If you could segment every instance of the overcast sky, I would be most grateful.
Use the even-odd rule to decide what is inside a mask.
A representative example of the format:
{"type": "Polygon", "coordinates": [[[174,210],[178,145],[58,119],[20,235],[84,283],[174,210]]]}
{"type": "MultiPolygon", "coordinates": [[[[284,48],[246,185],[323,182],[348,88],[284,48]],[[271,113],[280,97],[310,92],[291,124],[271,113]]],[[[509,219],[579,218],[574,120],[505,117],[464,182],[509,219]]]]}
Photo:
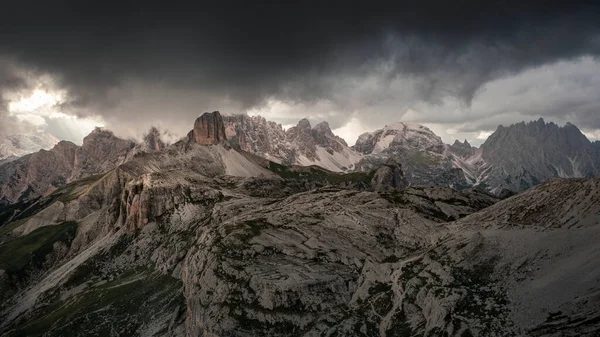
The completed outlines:
{"type": "Polygon", "coordinates": [[[225,114],[242,113],[259,114],[289,127],[305,116],[314,123],[325,120],[352,145],[360,133],[382,127],[387,123],[402,121],[426,124],[448,143],[460,138],[479,145],[498,125],[542,118],[562,124],[569,121],[580,127],[592,140],[600,137],[600,6],[571,1],[563,3],[508,1],[419,1],[391,6],[371,1],[355,5],[345,2],[324,4],[286,1],[278,4],[262,5],[237,3],[190,6],[178,0],[152,4],[143,1],[48,1],[4,2],[0,14],[0,137],[21,130],[46,130],[59,138],[77,142],[96,125],[103,125],[125,137],[137,137],[154,124],[181,136],[191,128],[194,119],[204,111],[218,110],[225,114]]]}

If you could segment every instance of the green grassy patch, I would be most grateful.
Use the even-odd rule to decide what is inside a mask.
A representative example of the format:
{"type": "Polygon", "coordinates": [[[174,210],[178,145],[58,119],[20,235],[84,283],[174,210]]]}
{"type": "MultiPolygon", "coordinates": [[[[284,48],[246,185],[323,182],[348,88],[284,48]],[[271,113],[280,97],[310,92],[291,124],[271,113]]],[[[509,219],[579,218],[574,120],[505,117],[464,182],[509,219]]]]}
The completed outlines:
{"type": "Polygon", "coordinates": [[[410,163],[415,166],[433,166],[440,165],[443,161],[441,156],[439,156],[423,151],[411,151],[405,155],[406,161],[410,163]]]}
{"type": "Polygon", "coordinates": [[[23,224],[28,220],[31,218],[28,218],[30,217],[14,221],[7,224],[1,227],[0,228],[0,236],[2,236],[11,232],[18,227],[23,224]]]}
{"type": "Polygon", "coordinates": [[[167,275],[159,274],[149,269],[137,269],[122,274],[115,280],[98,286],[89,288],[81,293],[72,296],[62,301],[56,301],[35,311],[31,317],[13,330],[9,336],[76,336],[80,335],[99,336],[116,335],[128,336],[135,335],[140,326],[153,322],[160,314],[171,313],[177,308],[185,308],[184,299],[181,292],[182,286],[180,281],[167,275]]]}
{"type": "Polygon", "coordinates": [[[75,191],[77,189],[93,183],[101,179],[105,174],[98,174],[75,181],[68,184],[54,191],[49,197],[54,200],[58,200],[64,202],[68,202],[76,199],[81,195],[75,191]]]}
{"type": "Polygon", "coordinates": [[[52,251],[54,243],[59,241],[69,244],[74,237],[77,229],[77,222],[66,222],[59,225],[41,227],[26,235],[11,241],[0,246],[0,269],[4,269],[10,272],[19,272],[32,262],[40,266],[45,260],[45,256],[52,251]]]}
{"type": "Polygon", "coordinates": [[[268,169],[283,178],[290,179],[306,179],[310,181],[325,181],[332,184],[338,184],[346,182],[359,183],[369,183],[372,177],[368,174],[363,172],[358,172],[346,173],[348,174],[331,172],[321,168],[313,166],[305,167],[290,167],[272,162],[270,162],[268,169]]]}

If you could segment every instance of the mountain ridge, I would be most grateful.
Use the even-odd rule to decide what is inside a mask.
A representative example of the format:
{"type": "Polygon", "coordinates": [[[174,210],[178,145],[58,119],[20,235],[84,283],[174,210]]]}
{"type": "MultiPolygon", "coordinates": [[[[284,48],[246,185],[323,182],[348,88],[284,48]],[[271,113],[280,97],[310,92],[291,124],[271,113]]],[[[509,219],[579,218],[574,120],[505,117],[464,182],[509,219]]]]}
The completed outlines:
{"type": "MultiPolygon", "coordinates": [[[[522,122],[507,127],[501,126],[478,148],[472,147],[466,140],[462,143],[457,140],[451,145],[444,144],[439,137],[426,127],[416,124],[392,123],[381,129],[361,135],[353,147],[349,147],[344,140],[334,134],[325,121],[312,127],[305,118],[294,127],[284,130],[282,126],[259,116],[236,115],[224,116],[220,115],[210,120],[197,119],[187,140],[205,132],[207,137],[199,140],[232,146],[280,164],[307,166],[316,165],[335,172],[368,172],[384,164],[390,159],[402,164],[402,169],[409,184],[437,186],[449,186],[455,188],[480,187],[497,194],[519,192],[553,177],[600,176],[600,142],[591,142],[571,123],[562,127],[540,120],[528,123],[522,122]],[[541,144],[544,149],[541,155],[537,153],[537,144],[541,144]]],[[[10,203],[25,198],[34,199],[77,179],[101,173],[144,153],[165,150],[168,145],[161,140],[161,132],[153,127],[139,144],[119,139],[107,130],[97,129],[87,136],[80,149],[63,142],[56,150],[44,151],[21,158],[7,158],[1,162],[0,183],[2,203],[10,203]],[[52,170],[53,162],[58,162],[60,170],[52,170]],[[74,155],[65,153],[74,150],[74,155]]]]}

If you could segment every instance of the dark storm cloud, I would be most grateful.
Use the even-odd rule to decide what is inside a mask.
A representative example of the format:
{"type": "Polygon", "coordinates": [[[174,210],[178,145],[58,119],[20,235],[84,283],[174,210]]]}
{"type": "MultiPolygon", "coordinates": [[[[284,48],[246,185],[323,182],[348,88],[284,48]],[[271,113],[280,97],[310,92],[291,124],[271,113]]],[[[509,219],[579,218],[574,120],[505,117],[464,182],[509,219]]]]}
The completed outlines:
{"type": "Polygon", "coordinates": [[[0,139],[3,139],[7,132],[14,128],[15,124],[14,120],[9,117],[8,104],[8,100],[5,96],[8,91],[23,89],[27,87],[27,82],[23,76],[15,66],[13,62],[0,57],[0,139]]]}
{"type": "MultiPolygon", "coordinates": [[[[575,2],[560,4],[549,2],[486,1],[421,1],[389,6],[372,2],[353,4],[346,2],[309,5],[303,2],[264,4],[241,3],[189,5],[179,1],[151,2],[132,1],[87,3],[83,1],[20,1],[3,7],[0,16],[0,54],[18,61],[25,68],[58,76],[61,85],[69,90],[69,100],[64,108],[78,114],[99,113],[107,119],[134,120],[142,116],[152,119],[167,116],[174,118],[186,116],[185,121],[203,110],[218,109],[239,112],[263,104],[267,98],[308,104],[323,99],[331,101],[342,111],[356,110],[356,106],[374,104],[383,99],[377,95],[348,96],[355,84],[376,73],[378,89],[404,78],[410,81],[412,90],[405,104],[419,101],[440,105],[447,96],[458,98],[467,107],[484,84],[491,80],[541,65],[585,55],[597,56],[600,52],[600,23],[598,6],[575,2]]],[[[331,124],[343,126],[345,117],[339,115],[331,124]]]]}
{"type": "Polygon", "coordinates": [[[0,50],[34,67],[64,76],[64,83],[74,89],[84,104],[89,99],[103,99],[108,89],[128,79],[165,82],[175,86],[192,87],[229,96],[245,105],[257,104],[265,95],[282,94],[301,100],[326,95],[329,84],[321,80],[323,75],[342,74],[358,75],[385,60],[392,63],[389,75],[406,74],[423,76],[422,92],[425,98],[434,97],[438,89],[454,90],[453,94],[469,99],[481,84],[493,76],[558,59],[600,52],[598,8],[574,3],[563,6],[548,4],[519,4],[508,2],[419,2],[415,5],[389,7],[373,3],[356,5],[347,4],[314,6],[287,4],[237,4],[229,6],[200,5],[192,7],[176,2],[151,3],[127,1],[115,3],[99,2],[92,6],[84,1],[49,1],[36,4],[25,2],[3,8],[0,33],[0,50]],[[453,88],[438,88],[438,83],[453,75],[459,75],[453,88]]]}

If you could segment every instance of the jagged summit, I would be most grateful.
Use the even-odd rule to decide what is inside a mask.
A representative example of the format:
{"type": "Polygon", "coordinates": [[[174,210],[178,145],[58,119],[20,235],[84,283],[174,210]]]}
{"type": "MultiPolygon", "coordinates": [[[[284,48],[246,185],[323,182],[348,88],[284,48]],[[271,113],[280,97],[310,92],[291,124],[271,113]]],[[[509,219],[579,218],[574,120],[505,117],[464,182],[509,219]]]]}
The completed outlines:
{"type": "Polygon", "coordinates": [[[116,137],[111,131],[101,128],[97,128],[85,137],[80,147],[69,141],[61,141],[49,150],[43,150],[23,156],[10,162],[3,164],[0,173],[0,205],[20,201],[32,200],[52,192],[70,182],[105,172],[126,161],[129,153],[135,146],[134,142],[116,137]]]}
{"type": "Polygon", "coordinates": [[[151,152],[163,150],[167,145],[161,138],[161,132],[156,127],[152,126],[148,132],[143,136],[143,140],[142,145],[144,150],[151,151],[151,152]]]}
{"type": "Polygon", "coordinates": [[[460,142],[457,138],[452,145],[455,146],[462,146],[471,147],[470,143],[465,138],[463,142],[460,142]]]}
{"type": "Polygon", "coordinates": [[[469,142],[465,139],[464,142],[460,142],[459,140],[455,140],[453,144],[448,146],[448,150],[452,153],[450,154],[457,156],[461,158],[468,158],[474,155],[477,149],[477,148],[471,146],[469,142]]]}
{"type": "MultiPolygon", "coordinates": [[[[318,123],[313,127],[308,119],[301,119],[297,125],[286,130],[279,124],[269,121],[262,117],[242,115],[222,116],[218,111],[204,113],[196,119],[186,141],[202,145],[229,145],[279,164],[308,166],[316,165],[331,171],[342,172],[360,171],[368,172],[384,164],[391,158],[402,164],[406,179],[412,184],[464,188],[476,185],[497,194],[504,190],[518,192],[553,177],[589,177],[599,175],[600,161],[600,142],[590,142],[574,124],[562,126],[541,119],[500,127],[478,148],[471,146],[467,140],[457,140],[451,145],[445,145],[438,136],[425,126],[407,123],[391,123],[379,130],[362,134],[354,147],[349,147],[343,139],[333,133],[327,122],[318,123]]],[[[97,128],[85,137],[81,147],[65,143],[41,154],[8,164],[16,159],[12,156],[0,162],[5,170],[0,182],[11,200],[26,195],[39,196],[70,181],[102,172],[144,153],[162,152],[169,148],[162,139],[163,134],[156,128],[150,129],[139,144],[120,139],[107,129],[97,128]],[[43,163],[58,161],[64,164],[63,173],[45,172],[52,166],[43,163]],[[29,184],[36,175],[43,175],[43,183],[33,187],[29,184]],[[43,170],[38,165],[48,165],[43,170]]]]}
{"type": "Polygon", "coordinates": [[[547,123],[541,118],[536,121],[517,123],[507,127],[498,128],[481,146],[482,153],[481,158],[492,167],[488,181],[488,185],[494,188],[505,188],[515,191],[520,191],[554,177],[590,177],[600,175],[599,168],[596,164],[599,158],[594,153],[592,144],[578,128],[571,124],[560,126],[551,122],[547,123]]]}
{"type": "Polygon", "coordinates": [[[344,140],[334,134],[326,122],[317,124],[312,128],[308,119],[301,119],[297,125],[286,130],[279,124],[269,121],[260,116],[234,115],[223,117],[227,136],[231,143],[237,145],[243,150],[281,164],[292,165],[316,165],[332,171],[348,171],[353,169],[355,164],[362,156],[349,148],[344,140]]]}

